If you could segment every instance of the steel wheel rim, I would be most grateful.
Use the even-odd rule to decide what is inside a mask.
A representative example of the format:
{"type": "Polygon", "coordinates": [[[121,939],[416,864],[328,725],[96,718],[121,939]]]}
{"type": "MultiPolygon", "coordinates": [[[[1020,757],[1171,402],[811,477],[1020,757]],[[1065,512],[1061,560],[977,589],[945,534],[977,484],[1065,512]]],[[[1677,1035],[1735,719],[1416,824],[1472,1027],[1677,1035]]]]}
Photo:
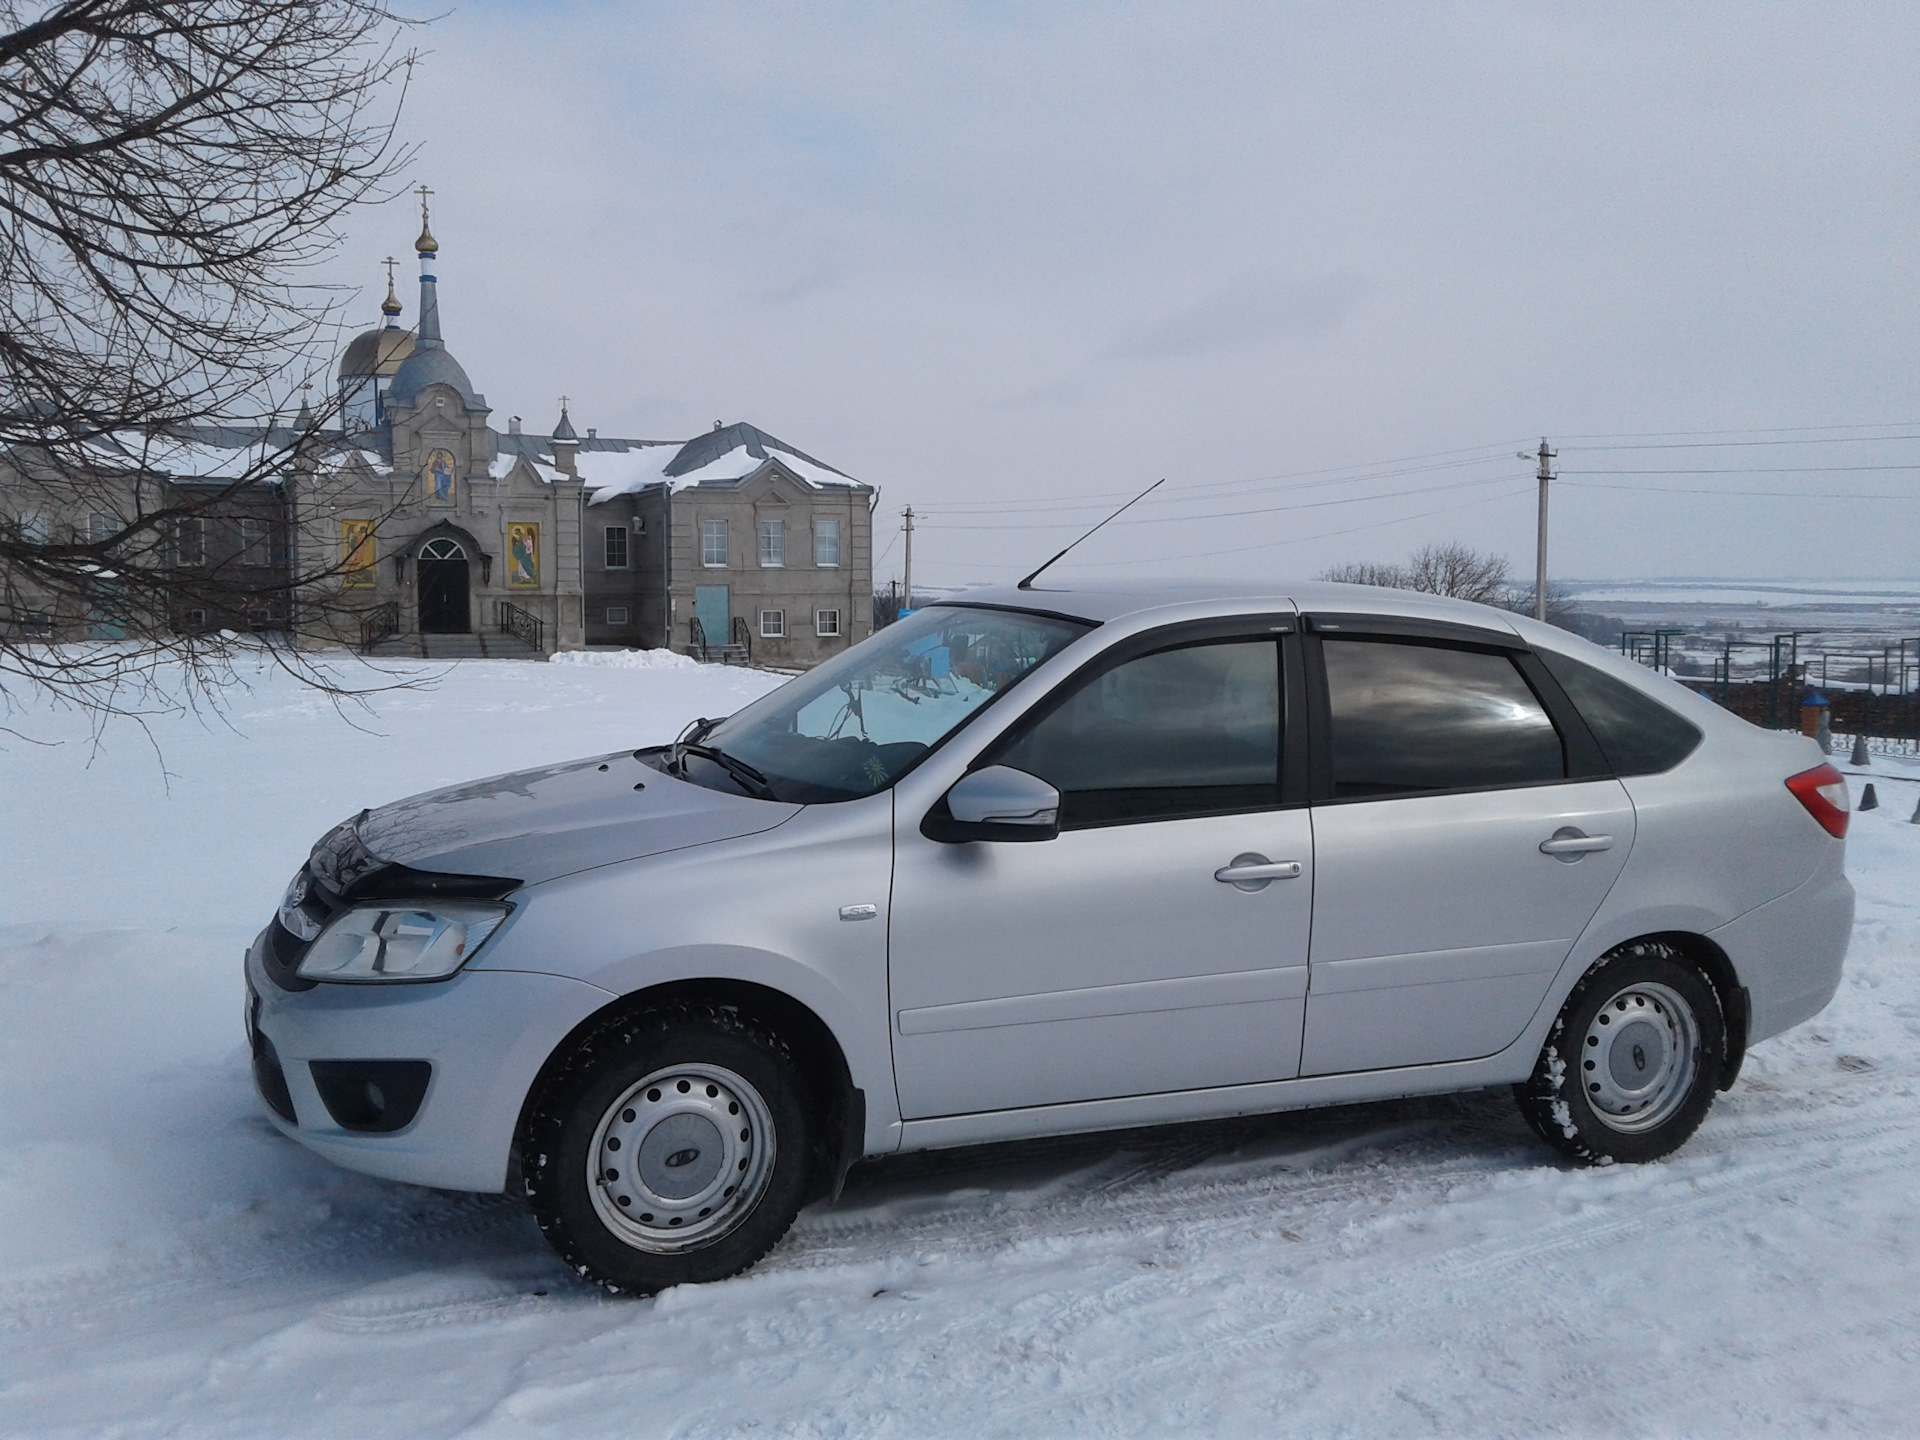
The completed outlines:
{"type": "Polygon", "coordinates": [[[631,1247],[657,1255],[678,1253],[717,1241],[749,1217],[771,1180],[777,1149],[770,1109],[755,1087],[733,1071],[706,1064],[680,1064],[659,1069],[626,1089],[599,1119],[588,1151],[585,1176],[595,1212],[611,1233],[631,1247]]]}
{"type": "Polygon", "coordinates": [[[1700,1031],[1690,1003],[1668,986],[1642,981],[1622,988],[1605,1002],[1590,1021],[1582,1041],[1579,1075],[1592,1113],[1606,1127],[1624,1134],[1645,1133],[1664,1123],[1684,1104],[1699,1070],[1700,1031]]]}

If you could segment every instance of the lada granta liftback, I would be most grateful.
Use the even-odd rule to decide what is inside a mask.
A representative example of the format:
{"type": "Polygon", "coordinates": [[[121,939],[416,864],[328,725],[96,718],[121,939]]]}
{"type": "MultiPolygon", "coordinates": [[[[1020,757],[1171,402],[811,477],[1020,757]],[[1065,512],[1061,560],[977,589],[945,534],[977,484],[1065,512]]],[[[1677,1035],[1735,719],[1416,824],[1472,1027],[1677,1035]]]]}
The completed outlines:
{"type": "Polygon", "coordinates": [[[1837,987],[1854,905],[1843,867],[1847,788],[1810,740],[1758,730],[1671,682],[1556,629],[1482,607],[1395,592],[1315,584],[1270,594],[1203,589],[996,591],[927,607],[723,720],[698,722],[676,743],[476,781],[364,812],[321,839],[247,957],[247,1026],[260,1093],[283,1131],[341,1165],[421,1185],[496,1192],[520,1176],[540,1225],[566,1262],[611,1288],[637,1293],[738,1273],[866,1155],[1508,1084],[1544,1142],[1588,1162],[1652,1160],[1683,1144],[1756,1042],[1820,1012],[1837,987]]]}

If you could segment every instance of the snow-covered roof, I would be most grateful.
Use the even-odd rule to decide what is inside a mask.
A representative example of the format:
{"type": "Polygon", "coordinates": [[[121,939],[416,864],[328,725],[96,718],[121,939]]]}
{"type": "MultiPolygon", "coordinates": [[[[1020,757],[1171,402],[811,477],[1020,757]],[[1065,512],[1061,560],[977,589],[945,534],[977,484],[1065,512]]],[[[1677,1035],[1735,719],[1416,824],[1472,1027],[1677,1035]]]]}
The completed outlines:
{"type": "Polygon", "coordinates": [[[550,484],[570,477],[551,463],[536,456],[509,450],[502,450],[489,462],[488,471],[490,478],[497,480],[504,479],[523,457],[529,466],[542,481],[550,484]]]}
{"type": "Polygon", "coordinates": [[[591,492],[590,504],[597,504],[661,483],[665,480],[664,468],[678,451],[678,446],[657,445],[620,452],[597,452],[580,454],[576,462],[582,479],[591,492]]]}
{"type": "Polygon", "coordinates": [[[743,423],[699,436],[667,454],[661,446],[617,456],[584,453],[579,457],[582,476],[593,493],[591,503],[600,503],[666,481],[676,486],[730,486],[749,478],[773,460],[805,484],[815,488],[862,489],[869,488],[847,475],[743,423]]]}
{"type": "Polygon", "coordinates": [[[393,474],[395,468],[392,462],[378,450],[362,446],[355,446],[352,451],[349,458],[358,460],[375,474],[384,476],[393,474]]]}
{"type": "Polygon", "coordinates": [[[82,447],[105,468],[136,469],[181,480],[235,480],[250,475],[263,478],[277,469],[278,463],[291,459],[292,431],[277,427],[271,430],[258,429],[225,431],[209,429],[183,436],[164,432],[127,431],[90,438],[82,447]]]}

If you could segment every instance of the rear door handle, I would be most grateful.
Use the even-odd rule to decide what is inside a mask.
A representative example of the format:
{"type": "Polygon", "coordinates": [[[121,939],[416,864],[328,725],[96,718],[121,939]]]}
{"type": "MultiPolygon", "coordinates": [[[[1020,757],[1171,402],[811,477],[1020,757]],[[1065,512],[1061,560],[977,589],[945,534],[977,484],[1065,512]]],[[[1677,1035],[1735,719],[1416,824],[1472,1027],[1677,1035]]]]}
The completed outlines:
{"type": "Polygon", "coordinates": [[[1561,827],[1551,838],[1540,843],[1539,851],[1568,863],[1576,862],[1585,854],[1610,849],[1614,838],[1609,835],[1586,835],[1575,827],[1561,827]]]}
{"type": "Polygon", "coordinates": [[[1235,857],[1230,864],[1215,871],[1214,878],[1219,882],[1233,885],[1245,891],[1256,891],[1264,888],[1274,879],[1298,878],[1303,872],[1302,862],[1270,862],[1263,854],[1247,853],[1235,857]]]}

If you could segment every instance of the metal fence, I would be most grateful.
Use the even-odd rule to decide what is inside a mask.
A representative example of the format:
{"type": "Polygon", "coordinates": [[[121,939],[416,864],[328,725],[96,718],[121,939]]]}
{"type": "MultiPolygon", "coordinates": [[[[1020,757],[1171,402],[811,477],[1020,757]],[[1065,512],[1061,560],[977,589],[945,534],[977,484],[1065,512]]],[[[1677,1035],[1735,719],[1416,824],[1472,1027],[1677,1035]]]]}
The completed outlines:
{"type": "Polygon", "coordinates": [[[1882,741],[1906,747],[1881,753],[1913,754],[1920,745],[1920,637],[1901,638],[1875,645],[1839,636],[1821,644],[1820,631],[1782,631],[1763,641],[1701,636],[1676,628],[1623,631],[1619,647],[1626,656],[1690,685],[1751,722],[1772,729],[1799,729],[1803,703],[1816,694],[1829,703],[1831,730],[1836,736],[1866,734],[1871,744],[1882,741]]]}

